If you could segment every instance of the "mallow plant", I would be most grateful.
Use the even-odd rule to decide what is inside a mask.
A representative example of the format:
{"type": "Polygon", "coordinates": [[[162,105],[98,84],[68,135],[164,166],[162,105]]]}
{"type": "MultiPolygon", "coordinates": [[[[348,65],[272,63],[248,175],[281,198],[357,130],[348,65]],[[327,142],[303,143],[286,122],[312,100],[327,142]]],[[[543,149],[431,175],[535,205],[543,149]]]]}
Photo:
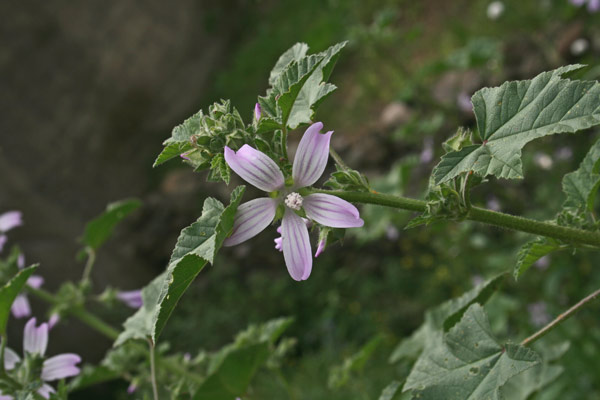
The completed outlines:
{"type": "MultiPolygon", "coordinates": [[[[253,376],[262,368],[280,377],[277,369],[294,342],[281,336],[294,319],[282,318],[250,326],[225,347],[211,352],[190,349],[188,353],[172,353],[161,335],[172,313],[194,279],[223,247],[239,245],[264,231],[272,236],[292,279],[299,281],[310,279],[313,262],[311,235],[316,244],[315,258],[330,244],[342,240],[347,228],[350,234],[364,228],[359,205],[366,204],[416,213],[406,229],[442,220],[473,221],[531,235],[514,257],[512,277],[517,279],[550,253],[580,250],[597,251],[600,246],[600,225],[596,217],[596,195],[600,182],[600,141],[593,144],[578,169],[565,175],[562,181],[565,202],[552,221],[539,221],[472,205],[470,193],[475,186],[484,186],[489,179],[524,179],[522,152],[527,143],[549,135],[580,132],[600,124],[600,83],[570,78],[585,66],[567,65],[526,80],[510,82],[477,91],[470,100],[477,124],[471,129],[461,127],[443,143],[444,154],[431,173],[427,194],[422,200],[374,191],[365,175],[347,165],[330,143],[334,128],[316,121],[317,108],[337,87],[327,81],[346,43],[337,44],[322,52],[309,55],[307,44],[298,43],[280,56],[268,77],[270,88],[258,100],[248,122],[226,99],[198,112],[173,129],[154,165],[179,161],[199,172],[206,171],[207,179],[229,185],[234,171],[238,178],[265,193],[263,197],[245,200],[245,185],[233,188],[227,205],[214,198],[206,198],[201,216],[182,230],[165,270],[140,291],[123,291],[109,287],[99,292],[90,278],[97,252],[118,223],[141,204],[133,198],[114,203],[84,228],[80,258],[86,262],[79,282],[65,282],[55,294],[44,290],[35,274],[44,275],[42,266],[25,267],[23,254],[16,245],[8,252],[10,231],[22,223],[21,214],[15,211],[0,215],[0,250],[4,250],[0,266],[0,377],[1,398],[35,399],[39,398],[66,399],[71,392],[113,379],[126,380],[129,395],[157,399],[254,399],[253,376]],[[24,304],[25,294],[49,302],[52,325],[74,317],[115,342],[102,362],[94,366],[74,354],[44,356],[51,324],[30,319],[24,331],[24,355],[18,356],[7,343],[6,328],[12,306],[14,317],[38,315],[24,304]],[[137,310],[119,328],[91,313],[88,306],[96,301],[110,308],[120,304],[137,310]],[[327,188],[315,187],[331,159],[335,168],[324,184],[327,188]],[[288,136],[297,135],[300,142],[293,158],[288,155],[288,136]]],[[[567,347],[551,348],[537,341],[600,295],[600,289],[585,296],[554,319],[541,319],[539,331],[521,333],[526,339],[504,342],[494,336],[484,305],[508,278],[504,273],[479,282],[473,289],[426,312],[421,327],[399,343],[389,357],[390,368],[401,361],[409,370],[381,390],[381,399],[527,399],[562,373],[556,366],[567,347]]],[[[333,386],[348,379],[349,371],[359,368],[380,340],[376,338],[336,370],[330,380],[333,386]]]]}

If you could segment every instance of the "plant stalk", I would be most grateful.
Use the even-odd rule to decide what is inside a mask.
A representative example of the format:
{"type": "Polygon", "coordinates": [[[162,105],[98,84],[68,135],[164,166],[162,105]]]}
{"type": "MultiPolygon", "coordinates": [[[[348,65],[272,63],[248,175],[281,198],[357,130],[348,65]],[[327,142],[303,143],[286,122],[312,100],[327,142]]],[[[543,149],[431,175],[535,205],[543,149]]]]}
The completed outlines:
{"type": "MultiPolygon", "coordinates": [[[[544,222],[494,211],[478,207],[472,207],[466,215],[465,219],[484,223],[500,227],[557,239],[570,243],[583,244],[600,247],[600,233],[556,225],[552,223],[544,222]]],[[[312,193],[322,193],[331,194],[351,202],[378,205],[418,212],[425,212],[427,201],[398,196],[369,192],[355,192],[324,190],[312,190],[312,193]]]]}
{"type": "Polygon", "coordinates": [[[152,339],[148,339],[150,355],[151,377],[152,388],[153,392],[154,400],[159,400],[156,376],[155,347],[153,342],[152,339]]]}
{"type": "Polygon", "coordinates": [[[587,296],[581,300],[576,304],[560,315],[552,321],[537,332],[522,341],[520,345],[525,346],[530,345],[548,333],[555,328],[560,324],[572,316],[581,308],[598,297],[600,294],[600,289],[599,289],[587,296]]]}

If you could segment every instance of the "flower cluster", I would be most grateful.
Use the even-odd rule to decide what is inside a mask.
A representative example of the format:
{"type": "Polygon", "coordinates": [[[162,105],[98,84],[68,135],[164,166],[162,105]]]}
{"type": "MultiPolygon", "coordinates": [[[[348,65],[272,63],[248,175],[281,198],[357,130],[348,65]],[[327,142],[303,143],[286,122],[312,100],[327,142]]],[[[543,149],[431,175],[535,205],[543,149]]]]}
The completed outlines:
{"type": "MultiPolygon", "coordinates": [[[[293,162],[291,179],[287,179],[275,161],[265,154],[247,145],[242,146],[237,152],[226,146],[224,156],[227,163],[232,170],[248,183],[268,193],[268,197],[255,199],[242,204],[238,207],[231,236],[225,240],[224,246],[234,246],[253,237],[262,231],[275,220],[277,216],[282,214],[281,235],[280,241],[276,239],[276,247],[282,251],[288,271],[294,280],[306,280],[312,271],[312,253],[307,225],[303,217],[327,227],[338,228],[362,227],[363,222],[356,207],[344,200],[330,194],[318,193],[310,193],[305,189],[315,183],[324,172],[328,158],[330,141],[333,130],[321,135],[322,123],[316,121],[306,130],[300,142],[293,162]]],[[[319,244],[316,256],[324,249],[323,239],[319,244]]]]}

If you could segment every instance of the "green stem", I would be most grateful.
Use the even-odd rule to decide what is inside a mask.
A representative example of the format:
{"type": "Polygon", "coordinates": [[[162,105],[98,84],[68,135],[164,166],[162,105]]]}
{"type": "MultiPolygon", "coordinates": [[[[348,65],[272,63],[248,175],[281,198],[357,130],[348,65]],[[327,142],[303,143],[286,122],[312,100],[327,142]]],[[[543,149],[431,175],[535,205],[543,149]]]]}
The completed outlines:
{"type": "Polygon", "coordinates": [[[524,346],[530,345],[548,333],[577,312],[579,309],[599,296],[600,296],[600,289],[599,289],[589,295],[570,308],[565,312],[561,314],[551,322],[535,333],[521,342],[521,345],[524,346]]]}
{"type": "Polygon", "coordinates": [[[88,284],[90,280],[91,271],[92,271],[95,261],[96,257],[95,251],[92,247],[87,246],[85,250],[88,256],[84,269],[81,280],[82,284],[88,284]]]}
{"type": "Polygon", "coordinates": [[[5,359],[5,355],[6,343],[7,339],[6,334],[2,334],[0,337],[1,342],[0,343],[0,373],[1,377],[6,375],[4,359],[5,359]]]}
{"type": "Polygon", "coordinates": [[[334,147],[330,147],[329,152],[330,155],[334,160],[337,165],[344,170],[345,170],[347,171],[351,169],[345,163],[339,155],[333,148],[334,147]]]}
{"type": "MultiPolygon", "coordinates": [[[[108,338],[112,340],[116,340],[120,332],[93,314],[81,307],[73,307],[67,311],[69,313],[95,330],[101,333],[108,338]]],[[[41,299],[49,303],[54,304],[59,302],[53,294],[42,289],[36,289],[28,287],[29,292],[30,292],[41,299]]]]}
{"type": "Polygon", "coordinates": [[[151,377],[151,381],[154,399],[155,400],[159,400],[157,385],[156,374],[155,351],[155,347],[153,341],[150,339],[148,339],[150,355],[151,377]]]}
{"type": "MultiPolygon", "coordinates": [[[[556,225],[551,223],[539,221],[476,207],[472,207],[466,215],[465,219],[484,223],[505,228],[557,239],[568,242],[585,244],[600,247],[600,233],[556,225]]],[[[421,212],[425,212],[427,202],[420,200],[403,197],[372,192],[355,192],[324,190],[313,190],[310,192],[331,194],[351,202],[380,205],[395,208],[421,212]]]]}
{"type": "Polygon", "coordinates": [[[287,128],[284,123],[284,127],[283,125],[282,130],[281,143],[282,151],[283,155],[287,163],[288,159],[289,161],[287,150],[287,137],[288,131],[287,133],[287,128]]]}

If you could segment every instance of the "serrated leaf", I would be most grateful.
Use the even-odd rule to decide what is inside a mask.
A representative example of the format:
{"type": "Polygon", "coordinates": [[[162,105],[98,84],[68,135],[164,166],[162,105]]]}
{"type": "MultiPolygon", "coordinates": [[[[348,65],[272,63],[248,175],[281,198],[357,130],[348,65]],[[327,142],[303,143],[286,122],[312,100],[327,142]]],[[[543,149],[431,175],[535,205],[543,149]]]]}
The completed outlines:
{"type": "Polygon", "coordinates": [[[159,296],[168,272],[165,271],[154,279],[146,286],[142,290],[142,295],[143,305],[131,316],[123,323],[124,330],[120,334],[114,343],[114,347],[119,346],[132,339],[146,340],[150,338],[153,330],[153,322],[159,296]]]}
{"type": "Polygon", "coordinates": [[[389,362],[393,363],[405,358],[417,358],[422,351],[428,347],[437,345],[441,339],[443,332],[448,330],[461,318],[468,307],[475,303],[484,304],[499,287],[503,283],[506,274],[502,273],[476,286],[472,289],[459,297],[449,300],[427,311],[425,315],[425,321],[410,337],[401,341],[390,356],[389,362]]]}
{"type": "Polygon", "coordinates": [[[434,170],[433,174],[436,184],[443,183],[465,172],[472,171],[482,177],[493,175],[499,178],[516,179],[522,178],[521,149],[532,140],[557,133],[574,132],[589,128],[600,123],[600,84],[596,82],[565,79],[561,77],[568,72],[582,68],[582,65],[573,65],[542,73],[530,80],[507,82],[499,87],[481,89],[473,95],[472,100],[482,143],[464,147],[460,150],[446,154],[434,170]]]}
{"type": "Polygon", "coordinates": [[[269,79],[269,84],[274,85],[282,71],[293,61],[298,61],[305,56],[309,48],[306,43],[297,43],[282,54],[271,71],[269,79]]]}
{"type": "Polygon", "coordinates": [[[215,372],[208,376],[204,382],[200,385],[193,398],[195,400],[202,400],[206,399],[217,400],[232,400],[244,394],[252,378],[258,369],[266,360],[269,352],[268,347],[268,343],[257,344],[233,350],[224,359],[215,372]]]}
{"type": "Polygon", "coordinates": [[[159,297],[156,303],[156,308],[152,325],[152,340],[156,342],[174,308],[181,297],[198,274],[208,262],[212,264],[215,256],[227,236],[232,230],[234,217],[245,190],[245,186],[238,186],[231,194],[230,204],[226,207],[216,200],[211,198],[206,199],[201,217],[193,224],[182,231],[179,237],[167,270],[167,276],[163,283],[159,297]]]}
{"type": "Polygon", "coordinates": [[[486,315],[481,305],[473,304],[467,310],[460,321],[445,336],[442,344],[429,349],[423,353],[413,368],[402,391],[412,390],[413,396],[425,400],[433,399],[462,400],[499,399],[499,388],[512,377],[540,363],[540,357],[533,351],[525,347],[512,344],[500,345],[493,335],[486,315]]]}
{"type": "Polygon", "coordinates": [[[600,140],[598,140],[590,149],[577,170],[564,176],[562,182],[563,191],[568,196],[563,206],[566,208],[585,209],[593,212],[594,200],[600,186],[600,174],[597,172],[600,167],[600,140]]]}
{"type": "Polygon", "coordinates": [[[11,307],[15,299],[26,284],[28,279],[33,273],[37,269],[38,265],[36,264],[21,270],[11,279],[6,284],[0,288],[0,335],[6,335],[6,328],[11,307]]]}
{"type": "Polygon", "coordinates": [[[500,398],[508,400],[528,400],[533,394],[542,390],[556,380],[565,369],[561,366],[549,364],[563,355],[569,349],[569,342],[564,342],[554,346],[544,347],[537,346],[536,348],[541,356],[543,361],[539,364],[508,380],[500,389],[500,398]]]}
{"type": "Polygon", "coordinates": [[[118,223],[132,212],[141,206],[142,203],[137,199],[127,199],[109,204],[105,212],[94,219],[87,224],[82,239],[83,243],[95,250],[99,248],[111,235],[115,227],[118,223]]]}
{"type": "Polygon", "coordinates": [[[552,252],[568,247],[567,245],[563,245],[560,241],[550,238],[538,238],[523,245],[519,251],[517,262],[513,274],[516,280],[517,279],[542,257],[552,252]]]}
{"type": "Polygon", "coordinates": [[[188,141],[186,142],[181,142],[171,143],[167,144],[165,148],[161,152],[154,162],[153,167],[156,167],[174,158],[179,156],[184,153],[193,149],[192,144],[188,141]]]}
{"type": "Polygon", "coordinates": [[[171,137],[165,140],[162,144],[167,145],[173,143],[181,143],[190,142],[190,138],[194,135],[200,132],[202,120],[204,115],[201,110],[187,119],[181,124],[173,128],[172,132],[171,137]]]}
{"type": "Polygon", "coordinates": [[[217,153],[213,158],[211,162],[211,170],[209,174],[208,181],[224,181],[228,186],[230,179],[230,171],[229,167],[226,162],[222,153],[217,153]]]}

